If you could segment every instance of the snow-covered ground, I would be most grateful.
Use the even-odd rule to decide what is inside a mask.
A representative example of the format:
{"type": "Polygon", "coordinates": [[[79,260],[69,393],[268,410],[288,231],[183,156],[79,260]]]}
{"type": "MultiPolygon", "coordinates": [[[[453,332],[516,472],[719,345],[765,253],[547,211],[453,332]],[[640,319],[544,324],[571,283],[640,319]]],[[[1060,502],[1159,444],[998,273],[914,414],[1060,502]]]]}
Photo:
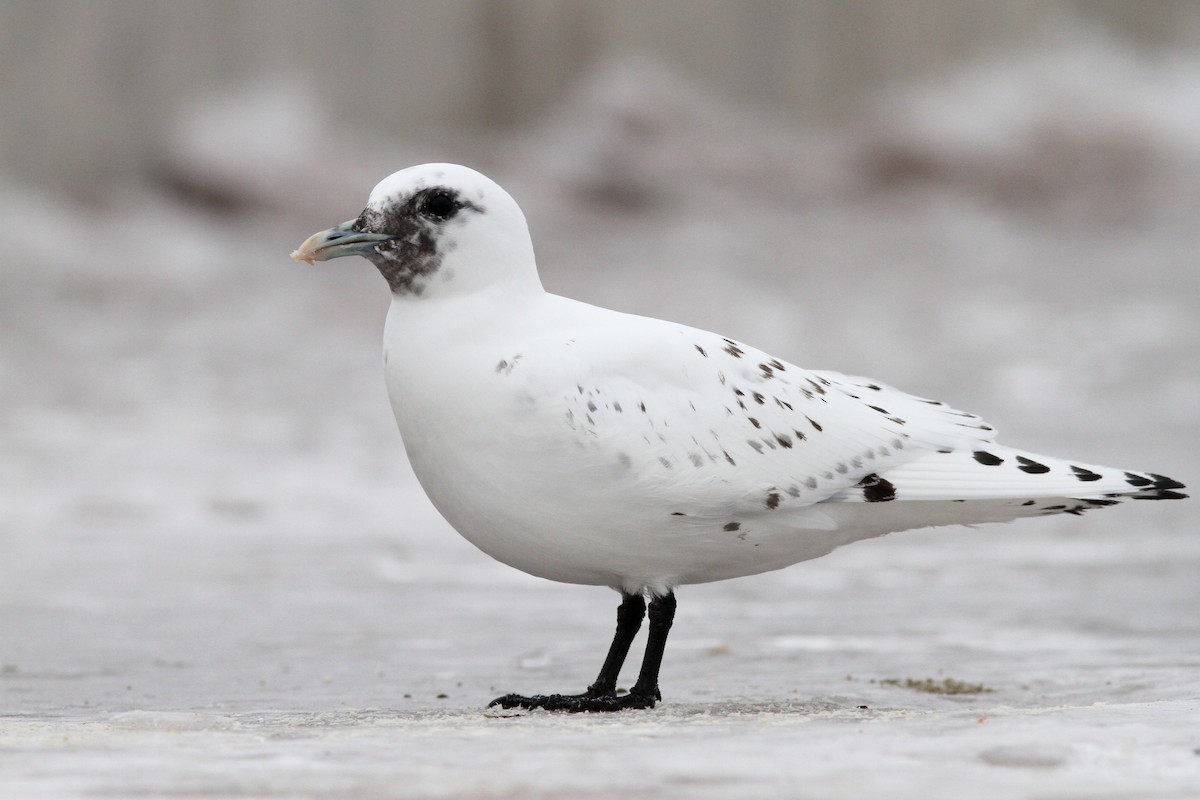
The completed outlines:
{"type": "Polygon", "coordinates": [[[805,365],[865,374],[985,415],[1012,445],[1200,481],[1200,61],[1142,62],[1113,49],[1085,47],[1058,56],[991,65],[881,100],[873,113],[837,128],[797,132],[714,100],[650,63],[601,70],[549,118],[506,139],[457,136],[442,146],[379,141],[326,124],[299,86],[264,83],[240,97],[198,105],[165,152],[161,184],[117,186],[101,207],[83,207],[15,185],[0,186],[0,207],[8,232],[0,306],[0,796],[673,797],[1200,797],[1200,516],[1194,502],[1131,503],[1078,518],[896,534],[773,574],[681,590],[657,710],[614,716],[486,713],[486,701],[506,691],[578,691],[592,680],[609,640],[617,596],[608,590],[548,584],[497,565],[459,539],[428,505],[407,466],[380,380],[379,337],[387,290],[366,262],[298,268],[286,255],[309,232],[355,215],[375,179],[418,160],[460,160],[482,168],[512,191],[529,215],[547,288],[593,302],[718,330],[805,365]],[[988,691],[950,695],[922,690],[926,677],[988,691]]]}

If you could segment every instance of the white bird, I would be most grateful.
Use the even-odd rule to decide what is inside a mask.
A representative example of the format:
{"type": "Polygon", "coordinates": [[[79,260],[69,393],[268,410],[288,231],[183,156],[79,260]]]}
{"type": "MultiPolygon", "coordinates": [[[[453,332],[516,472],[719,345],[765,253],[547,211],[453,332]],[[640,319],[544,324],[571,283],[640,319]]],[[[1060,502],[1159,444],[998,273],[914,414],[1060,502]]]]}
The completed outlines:
{"type": "Polygon", "coordinates": [[[907,528],[992,522],[1057,513],[1077,514],[1125,499],[1181,499],[1183,484],[1160,475],[1115,469],[1028,453],[995,443],[993,429],[977,417],[868,379],[801,368],[740,342],[681,324],[607,310],[543,291],[527,226],[518,204],[495,182],[461,165],[429,164],[398,171],[377,184],[358,218],[309,237],[292,257],[310,263],[350,255],[366,256],[382,273],[393,292],[384,335],[385,383],[414,473],[435,507],[463,537],[491,556],[526,573],[557,581],[612,587],[622,594],[615,637],[597,680],[580,695],[504,695],[491,704],[581,712],[653,707],[659,696],[658,673],[679,586],[761,573],[824,555],[841,545],[907,528]],[[648,608],[649,636],[640,675],[628,694],[616,695],[616,678],[648,608]]]}

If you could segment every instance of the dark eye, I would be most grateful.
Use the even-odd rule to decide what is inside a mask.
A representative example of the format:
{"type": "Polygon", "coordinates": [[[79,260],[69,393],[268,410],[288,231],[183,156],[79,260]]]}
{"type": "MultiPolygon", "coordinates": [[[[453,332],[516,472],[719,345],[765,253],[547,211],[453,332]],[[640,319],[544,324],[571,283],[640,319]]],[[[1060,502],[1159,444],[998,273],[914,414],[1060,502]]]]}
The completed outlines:
{"type": "Polygon", "coordinates": [[[441,220],[445,220],[454,216],[460,210],[460,205],[452,194],[440,191],[432,194],[425,200],[420,210],[426,216],[441,220]]]}

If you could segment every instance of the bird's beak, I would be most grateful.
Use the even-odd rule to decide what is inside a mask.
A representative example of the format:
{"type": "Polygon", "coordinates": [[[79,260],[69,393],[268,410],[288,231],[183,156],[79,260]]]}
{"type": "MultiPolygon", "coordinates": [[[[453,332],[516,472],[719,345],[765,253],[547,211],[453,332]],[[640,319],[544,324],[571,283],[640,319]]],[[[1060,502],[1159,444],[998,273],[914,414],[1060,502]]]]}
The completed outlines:
{"type": "Polygon", "coordinates": [[[395,238],[388,234],[365,232],[351,230],[357,220],[350,220],[342,224],[314,234],[304,241],[300,247],[291,254],[292,259],[311,264],[345,256],[358,255],[367,256],[375,253],[375,248],[382,242],[395,238]]]}

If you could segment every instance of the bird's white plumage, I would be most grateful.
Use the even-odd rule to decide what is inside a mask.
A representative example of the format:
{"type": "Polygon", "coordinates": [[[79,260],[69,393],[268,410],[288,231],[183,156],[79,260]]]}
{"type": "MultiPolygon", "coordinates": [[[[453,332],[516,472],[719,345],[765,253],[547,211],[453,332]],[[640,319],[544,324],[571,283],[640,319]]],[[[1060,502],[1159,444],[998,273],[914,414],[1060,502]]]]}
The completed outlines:
{"type": "Polygon", "coordinates": [[[1034,456],[994,444],[992,428],[978,418],[864,378],[805,370],[744,344],[682,325],[602,309],[546,293],[539,282],[525,221],[517,205],[500,187],[472,170],[452,165],[425,165],[391,175],[373,192],[367,209],[400,215],[408,202],[413,223],[396,222],[422,257],[419,282],[394,277],[402,267],[373,258],[394,286],[385,335],[386,377],[392,404],[414,471],[434,504],[461,534],[495,558],[534,575],[562,581],[661,593],[677,585],[758,573],[819,556],[852,541],[912,527],[1007,520],[1026,515],[1080,511],[1128,497],[1171,497],[1179,484],[1164,478],[1034,456]],[[463,199],[466,209],[448,218],[422,219],[418,200],[439,186],[463,199]]]}

